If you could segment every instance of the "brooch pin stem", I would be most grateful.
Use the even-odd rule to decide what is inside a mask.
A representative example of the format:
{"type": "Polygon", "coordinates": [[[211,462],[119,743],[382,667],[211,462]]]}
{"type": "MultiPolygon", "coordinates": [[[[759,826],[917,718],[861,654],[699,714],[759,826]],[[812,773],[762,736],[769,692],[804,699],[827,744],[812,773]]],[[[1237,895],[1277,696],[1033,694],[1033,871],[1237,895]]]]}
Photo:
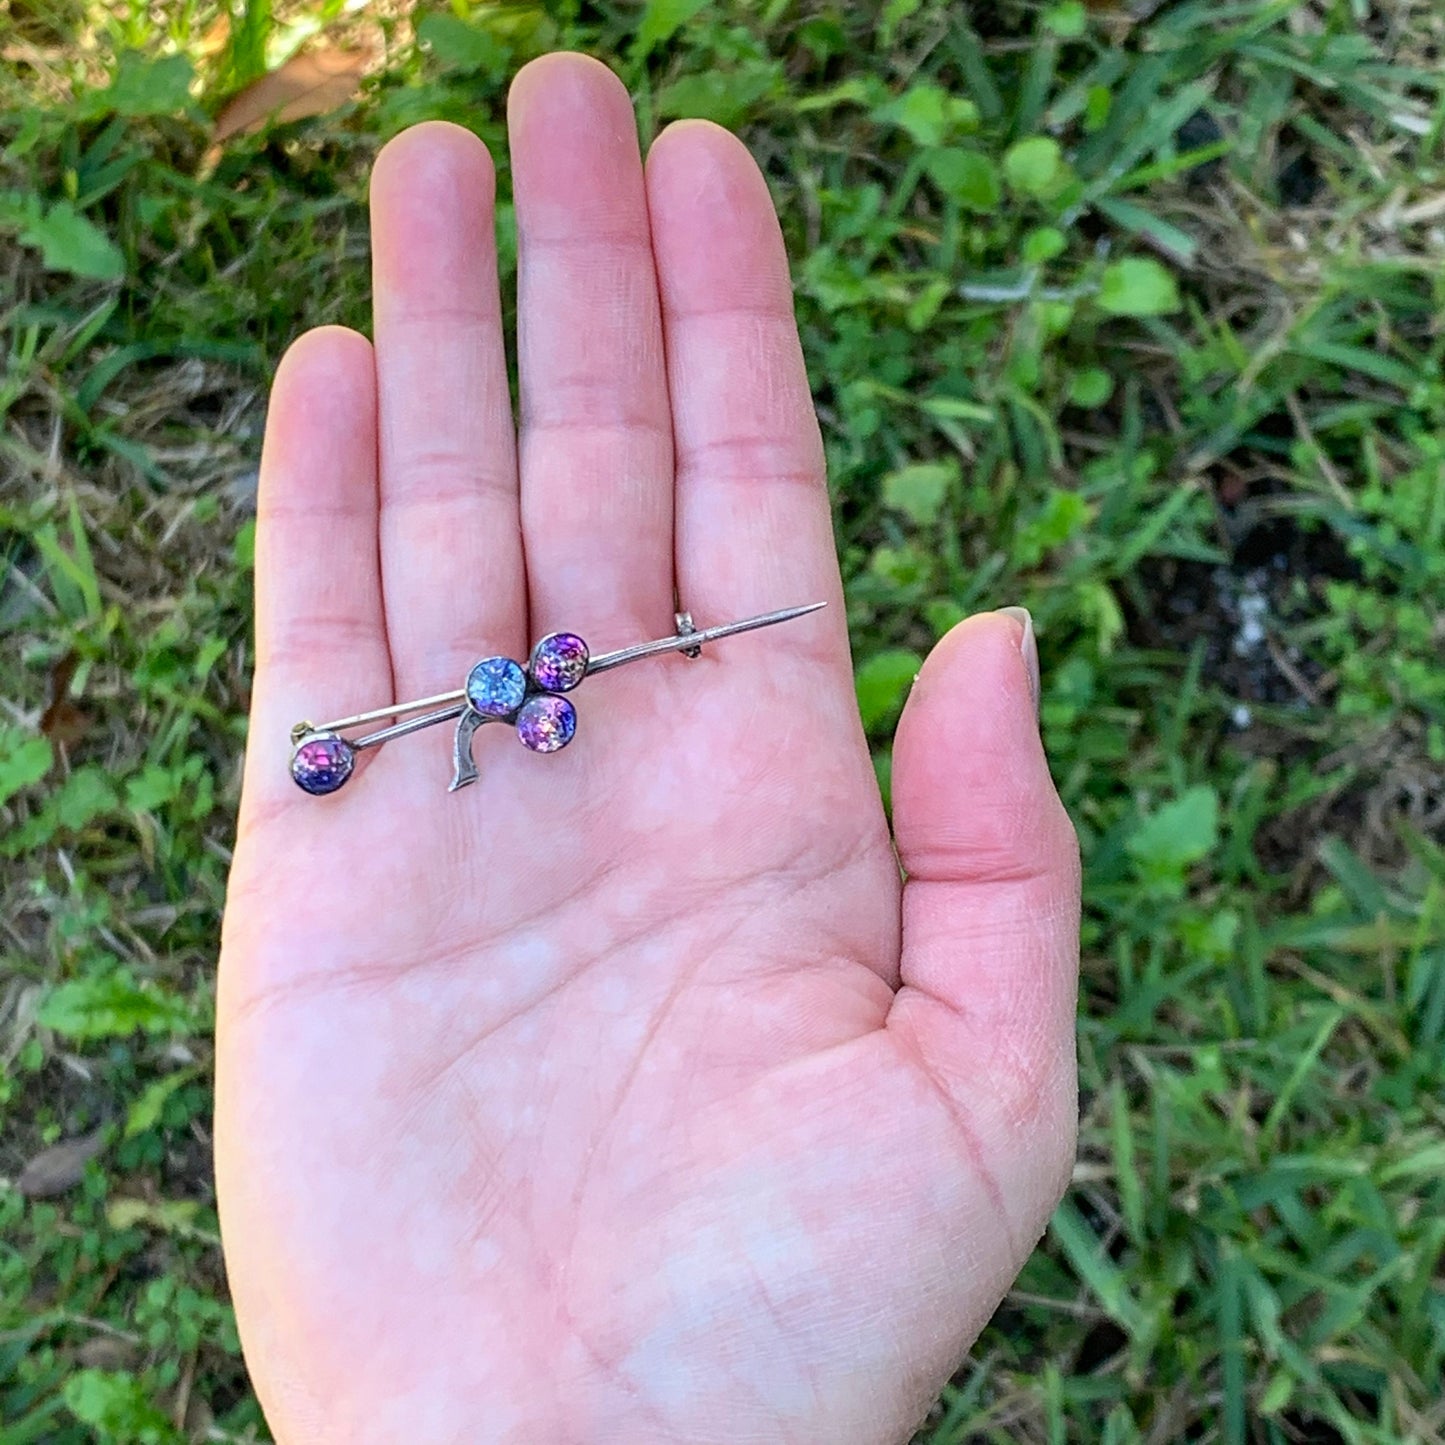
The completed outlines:
{"type": "Polygon", "coordinates": [[[459,719],[454,748],[453,791],[477,779],[470,748],[475,731],[486,721],[512,721],[523,744],[537,753],[558,751],[573,739],[577,711],[563,694],[572,690],[585,678],[636,661],[677,651],[696,659],[705,644],[802,617],[827,605],[821,601],[698,630],[687,612],[675,614],[675,635],[592,656],[576,633],[552,633],[537,644],[526,668],[505,657],[485,658],[474,667],[464,688],[405,703],[370,710],[320,725],[300,721],[291,729],[293,778],[303,790],[318,796],[339,790],[351,777],[356,754],[443,722],[459,719]],[[343,732],[390,718],[406,719],[359,737],[345,738],[343,732]]]}

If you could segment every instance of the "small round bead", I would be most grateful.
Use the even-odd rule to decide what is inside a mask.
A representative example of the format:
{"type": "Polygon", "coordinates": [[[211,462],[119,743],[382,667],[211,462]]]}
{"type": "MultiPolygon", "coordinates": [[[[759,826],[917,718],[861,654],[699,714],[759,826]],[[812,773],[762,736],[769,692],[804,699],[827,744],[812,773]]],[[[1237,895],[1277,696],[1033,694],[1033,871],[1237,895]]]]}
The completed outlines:
{"type": "Polygon", "coordinates": [[[586,673],[589,657],[588,646],[580,636],[567,632],[556,632],[545,637],[538,642],[532,654],[531,675],[536,686],[551,693],[560,693],[569,691],[580,683],[586,673]]]}
{"type": "Polygon", "coordinates": [[[518,663],[506,657],[491,657],[478,662],[467,676],[466,693],[471,706],[485,717],[507,718],[523,704],[526,692],[526,674],[518,663]]]}
{"type": "Polygon", "coordinates": [[[355,757],[353,748],[343,739],[332,732],[312,736],[299,744],[293,753],[291,768],[293,779],[300,788],[309,794],[321,796],[335,792],[345,784],[352,774],[355,757]]]}
{"type": "Polygon", "coordinates": [[[520,710],[516,724],[518,736],[524,745],[532,751],[543,753],[555,752],[566,746],[573,738],[576,728],[576,712],[569,700],[553,694],[542,694],[530,698],[520,710]]]}

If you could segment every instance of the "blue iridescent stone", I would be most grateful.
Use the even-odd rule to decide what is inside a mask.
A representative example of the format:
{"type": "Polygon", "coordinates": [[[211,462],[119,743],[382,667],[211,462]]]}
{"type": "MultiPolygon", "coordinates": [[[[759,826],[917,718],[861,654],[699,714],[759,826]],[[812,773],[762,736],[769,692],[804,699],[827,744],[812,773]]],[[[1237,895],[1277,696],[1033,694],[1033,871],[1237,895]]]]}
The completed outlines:
{"type": "Polygon", "coordinates": [[[479,713],[487,717],[502,718],[510,716],[522,705],[526,695],[526,675],[519,663],[504,657],[491,657],[478,662],[469,673],[466,684],[466,693],[471,706],[479,713]]]}
{"type": "Polygon", "coordinates": [[[354,753],[351,745],[335,734],[323,733],[306,739],[297,746],[292,756],[291,769],[293,779],[300,788],[309,794],[321,796],[335,792],[345,784],[350,777],[354,766],[354,753]]]}
{"type": "Polygon", "coordinates": [[[587,645],[579,635],[567,632],[551,633],[537,643],[532,655],[530,670],[534,683],[545,691],[556,693],[566,692],[577,686],[586,674],[589,657],[587,645]]]}
{"type": "Polygon", "coordinates": [[[571,741],[576,731],[577,716],[575,709],[568,699],[552,694],[536,695],[528,700],[519,712],[516,723],[517,733],[523,744],[533,752],[548,753],[558,751],[571,741]]]}

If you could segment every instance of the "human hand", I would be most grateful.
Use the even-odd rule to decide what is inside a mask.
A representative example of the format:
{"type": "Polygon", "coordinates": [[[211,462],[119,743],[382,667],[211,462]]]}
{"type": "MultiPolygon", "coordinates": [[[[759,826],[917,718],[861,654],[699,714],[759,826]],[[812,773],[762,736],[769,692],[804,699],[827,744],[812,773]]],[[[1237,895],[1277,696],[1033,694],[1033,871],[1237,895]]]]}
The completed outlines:
{"type": "Polygon", "coordinates": [[[228,1271],[255,1388],[282,1445],[487,1442],[879,1442],[905,1439],[995,1307],[1042,1230],[1072,1165],[1078,896],[1076,843],[1047,774],[1019,621],[997,613],[966,621],[936,646],[908,702],[893,753],[895,856],[856,710],[821,448],[795,327],[786,260],[764,180],[739,142],[705,122],[669,127],[642,166],[624,88],[597,62],[557,54],[524,69],[509,101],[519,258],[520,445],[515,451],[494,260],[491,164],[480,141],[451,125],[425,124],[391,142],[372,175],[375,342],[329,327],[298,340],[277,374],[264,449],[257,545],[257,677],[219,984],[216,1167],[228,1271]],[[449,728],[384,748],[333,798],[305,797],[287,775],[290,724],[455,688],[479,656],[526,653],[547,630],[576,629],[599,651],[671,633],[675,590],[701,626],[825,598],[823,613],[586,683],[576,742],[542,758],[487,728],[475,739],[481,783],[449,795],[449,728]]]}

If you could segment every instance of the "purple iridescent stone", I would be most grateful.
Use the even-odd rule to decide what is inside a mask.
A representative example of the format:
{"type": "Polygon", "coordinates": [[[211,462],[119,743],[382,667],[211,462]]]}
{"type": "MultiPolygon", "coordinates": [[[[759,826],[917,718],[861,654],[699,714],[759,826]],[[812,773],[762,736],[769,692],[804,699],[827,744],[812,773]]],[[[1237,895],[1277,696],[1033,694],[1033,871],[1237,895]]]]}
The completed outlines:
{"type": "Polygon", "coordinates": [[[343,786],[351,775],[354,764],[354,753],[352,747],[336,734],[324,733],[305,740],[294,751],[291,764],[292,778],[304,792],[318,796],[333,793],[343,786]]]}
{"type": "Polygon", "coordinates": [[[567,632],[557,632],[544,637],[534,648],[531,663],[531,675],[536,686],[548,692],[560,693],[569,691],[580,683],[586,672],[589,659],[588,647],[580,636],[567,632]]]}
{"type": "Polygon", "coordinates": [[[555,752],[566,746],[573,738],[576,728],[576,710],[566,698],[550,694],[544,694],[531,697],[520,710],[516,723],[518,736],[524,745],[532,751],[543,753],[555,752]]]}
{"type": "Polygon", "coordinates": [[[522,704],[526,693],[526,675],[519,663],[504,657],[491,657],[478,662],[469,673],[466,684],[466,693],[471,706],[479,713],[487,717],[502,718],[512,715],[522,704]]]}

